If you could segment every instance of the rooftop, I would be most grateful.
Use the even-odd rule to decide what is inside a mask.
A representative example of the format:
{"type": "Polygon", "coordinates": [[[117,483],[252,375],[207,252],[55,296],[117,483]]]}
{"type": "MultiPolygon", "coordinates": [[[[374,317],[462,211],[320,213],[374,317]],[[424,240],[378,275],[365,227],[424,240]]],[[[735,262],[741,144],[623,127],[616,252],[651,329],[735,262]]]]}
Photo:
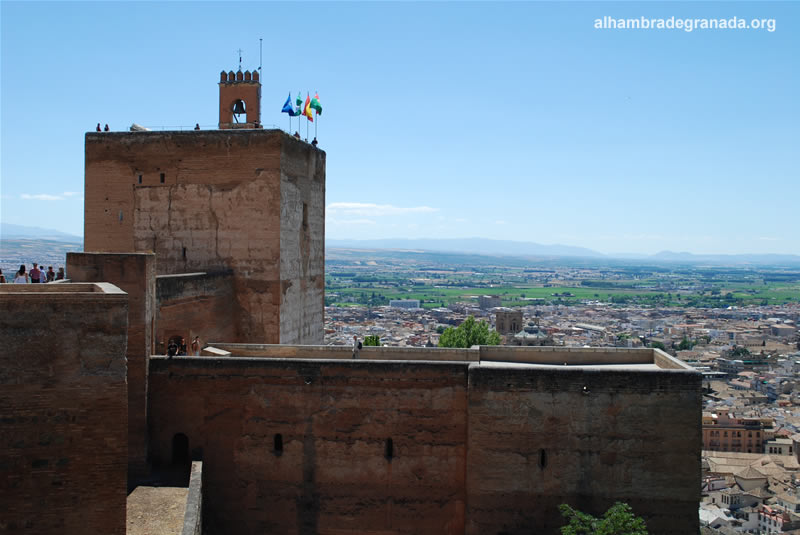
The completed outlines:
{"type": "MultiPolygon", "coordinates": [[[[474,346],[468,349],[458,348],[390,347],[365,347],[358,351],[357,359],[361,361],[410,361],[469,362],[482,367],[493,368],[561,368],[565,367],[625,371],[664,371],[668,370],[699,373],[691,367],[657,349],[645,348],[574,348],[539,346],[533,347],[489,346],[474,346]]],[[[349,346],[318,346],[209,343],[203,352],[204,356],[238,358],[321,360],[353,360],[353,349],[349,346]]]]}

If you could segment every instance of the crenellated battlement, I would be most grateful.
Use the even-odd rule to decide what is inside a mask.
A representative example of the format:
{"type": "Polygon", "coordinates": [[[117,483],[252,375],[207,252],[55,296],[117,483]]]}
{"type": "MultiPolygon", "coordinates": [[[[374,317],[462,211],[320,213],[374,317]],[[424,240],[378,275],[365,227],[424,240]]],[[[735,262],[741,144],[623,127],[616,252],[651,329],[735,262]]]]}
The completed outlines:
{"type": "Polygon", "coordinates": [[[245,82],[250,83],[259,83],[260,77],[257,70],[249,71],[250,70],[242,71],[240,70],[235,72],[231,70],[227,72],[223,70],[220,74],[220,84],[225,84],[245,82]]]}

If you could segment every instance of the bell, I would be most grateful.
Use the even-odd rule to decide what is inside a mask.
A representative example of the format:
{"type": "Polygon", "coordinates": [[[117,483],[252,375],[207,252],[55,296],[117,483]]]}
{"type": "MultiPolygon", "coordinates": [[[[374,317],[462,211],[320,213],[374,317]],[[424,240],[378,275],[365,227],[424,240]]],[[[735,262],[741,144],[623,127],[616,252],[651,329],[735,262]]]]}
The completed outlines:
{"type": "Polygon", "coordinates": [[[244,102],[241,100],[236,100],[234,104],[233,110],[233,114],[238,115],[245,113],[245,109],[244,102]]]}

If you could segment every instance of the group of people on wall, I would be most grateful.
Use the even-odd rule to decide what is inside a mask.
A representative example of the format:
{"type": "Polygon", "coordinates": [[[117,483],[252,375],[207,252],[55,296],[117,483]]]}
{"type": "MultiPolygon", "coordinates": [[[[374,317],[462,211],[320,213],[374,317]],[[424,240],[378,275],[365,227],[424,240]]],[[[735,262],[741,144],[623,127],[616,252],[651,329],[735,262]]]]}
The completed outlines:
{"type": "Polygon", "coordinates": [[[46,283],[65,279],[65,272],[63,267],[59,267],[57,273],[51,265],[45,270],[43,264],[40,269],[39,264],[34,262],[32,268],[28,271],[25,265],[20,265],[19,269],[10,280],[6,278],[0,268],[0,283],[15,283],[19,284],[38,283],[46,283]]]}
{"type": "Polygon", "coordinates": [[[191,344],[191,352],[190,354],[184,337],[173,337],[169,339],[167,346],[167,355],[169,359],[175,356],[190,356],[188,355],[196,356],[200,355],[200,350],[203,349],[198,336],[195,336],[191,344]]]}

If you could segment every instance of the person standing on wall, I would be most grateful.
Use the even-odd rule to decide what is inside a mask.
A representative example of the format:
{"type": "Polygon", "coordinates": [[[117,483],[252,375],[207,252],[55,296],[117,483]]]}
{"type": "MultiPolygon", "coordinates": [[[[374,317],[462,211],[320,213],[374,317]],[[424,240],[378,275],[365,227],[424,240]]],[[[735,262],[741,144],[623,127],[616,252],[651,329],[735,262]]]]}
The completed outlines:
{"type": "Polygon", "coordinates": [[[16,274],[13,282],[19,284],[26,284],[29,282],[27,272],[26,274],[26,269],[24,265],[20,265],[20,269],[16,274]]]}
{"type": "Polygon", "coordinates": [[[173,337],[169,341],[167,348],[167,358],[171,358],[177,355],[179,350],[179,349],[178,345],[173,337]]]}
{"type": "Polygon", "coordinates": [[[358,357],[359,350],[362,348],[362,344],[358,339],[358,338],[355,334],[353,337],[353,354],[352,358],[355,359],[358,357]]]}
{"type": "Polygon", "coordinates": [[[33,283],[40,283],[40,280],[41,272],[38,268],[38,264],[34,261],[33,266],[33,267],[30,272],[30,282],[33,283]]]}
{"type": "Polygon", "coordinates": [[[191,351],[193,356],[199,356],[200,354],[200,347],[199,336],[195,336],[191,344],[191,351]]]}

